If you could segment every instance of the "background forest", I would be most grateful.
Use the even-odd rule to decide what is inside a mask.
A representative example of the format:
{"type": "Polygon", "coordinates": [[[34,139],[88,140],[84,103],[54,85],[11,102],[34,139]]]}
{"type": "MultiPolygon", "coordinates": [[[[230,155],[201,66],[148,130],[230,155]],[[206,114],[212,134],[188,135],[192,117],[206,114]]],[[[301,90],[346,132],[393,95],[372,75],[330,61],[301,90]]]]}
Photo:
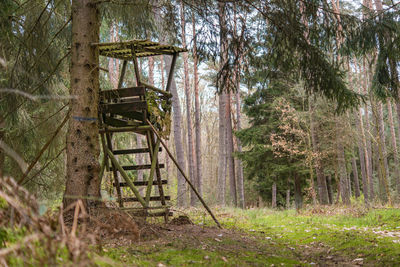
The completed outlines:
{"type": "MultiPolygon", "coordinates": [[[[300,209],[304,203],[315,204],[349,203],[356,201],[368,203],[395,203],[400,195],[400,171],[398,145],[400,136],[400,106],[398,65],[399,61],[399,9],[396,1],[317,1],[141,1],[115,0],[109,1],[95,1],[100,13],[100,42],[136,39],[147,39],[187,47],[189,51],[178,59],[175,78],[172,85],[173,103],[172,132],[168,145],[208,203],[241,207],[268,206],[300,209]]],[[[64,191],[66,172],[66,140],[69,102],[76,96],[70,94],[71,3],[67,1],[6,0],[1,2],[0,19],[0,110],[0,176],[12,176],[47,205],[60,202],[64,191]]],[[[173,203],[180,207],[199,205],[166,153],[163,159],[173,203]]],[[[148,83],[161,86],[166,82],[166,69],[171,63],[169,56],[139,60],[140,69],[148,83]]],[[[116,89],[122,64],[119,60],[100,58],[100,89],[116,89]]],[[[126,134],[114,142],[115,147],[139,146],[144,142],[139,135],[126,134]]],[[[103,199],[113,198],[111,173],[105,173],[102,182],[103,199]]],[[[119,158],[126,163],[149,162],[148,158],[139,155],[119,158]]],[[[125,86],[134,85],[134,70],[128,65],[125,86]]],[[[146,173],[138,171],[130,173],[133,180],[146,180],[146,173]]]]}

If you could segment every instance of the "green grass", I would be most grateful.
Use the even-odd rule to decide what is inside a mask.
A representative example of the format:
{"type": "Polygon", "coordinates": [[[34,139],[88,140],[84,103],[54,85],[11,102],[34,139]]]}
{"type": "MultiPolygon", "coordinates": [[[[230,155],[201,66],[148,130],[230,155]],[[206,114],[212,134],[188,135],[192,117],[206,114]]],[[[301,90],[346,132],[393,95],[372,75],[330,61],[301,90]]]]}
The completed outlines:
{"type": "MultiPolygon", "coordinates": [[[[389,237],[372,231],[379,231],[400,232],[400,209],[384,209],[364,210],[359,208],[345,209],[338,207],[330,207],[323,211],[316,209],[303,211],[298,215],[294,210],[280,211],[265,209],[242,210],[238,209],[223,209],[213,208],[223,227],[234,232],[224,232],[223,237],[209,235],[193,237],[188,232],[180,238],[157,240],[152,240],[127,246],[91,248],[91,256],[99,266],[156,266],[160,263],[167,266],[309,266],[315,263],[323,264],[333,259],[338,266],[350,263],[357,258],[362,258],[366,266],[396,266],[400,261],[400,243],[396,243],[399,238],[389,237]]],[[[1,245],[16,243],[24,237],[24,229],[16,230],[4,228],[0,232],[1,245]]],[[[185,210],[190,218],[197,224],[207,227],[215,227],[214,223],[202,210],[185,210]]]]}

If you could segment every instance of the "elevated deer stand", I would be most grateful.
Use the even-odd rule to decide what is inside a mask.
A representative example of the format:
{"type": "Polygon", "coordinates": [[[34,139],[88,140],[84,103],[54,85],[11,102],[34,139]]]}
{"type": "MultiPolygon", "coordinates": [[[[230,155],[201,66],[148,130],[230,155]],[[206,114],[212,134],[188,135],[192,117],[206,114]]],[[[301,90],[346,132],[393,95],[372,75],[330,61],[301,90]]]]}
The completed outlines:
{"type": "Polygon", "coordinates": [[[104,157],[101,174],[105,169],[113,173],[115,190],[120,208],[124,208],[124,204],[128,202],[140,202],[139,207],[130,208],[137,211],[138,215],[149,216],[164,216],[166,222],[172,214],[167,203],[171,197],[165,195],[163,187],[169,181],[161,179],[161,169],[165,164],[160,164],[158,154],[161,150],[160,143],[160,137],[155,136],[154,129],[149,123],[158,126],[158,131],[162,131],[162,118],[158,118],[149,107],[150,103],[163,114],[169,115],[171,111],[171,95],[169,91],[173,75],[173,71],[178,54],[187,50],[169,45],[164,45],[146,40],[133,40],[116,43],[103,43],[93,44],[98,47],[99,55],[124,60],[117,89],[100,91],[99,115],[100,127],[100,134],[104,157]],[[141,77],[138,64],[138,57],[158,56],[159,55],[172,55],[172,62],[168,77],[166,88],[160,89],[144,82],[141,77]],[[117,150],[113,148],[113,139],[116,133],[131,132],[145,136],[147,141],[147,147],[140,147],[117,150]],[[151,164],[122,166],[116,155],[127,155],[148,152],[151,164]],[[127,65],[129,61],[133,63],[137,87],[122,88],[127,65]],[[132,181],[128,173],[136,170],[149,170],[148,180],[144,181],[132,181]],[[128,197],[124,195],[128,190],[121,191],[122,187],[128,187],[133,195],[128,197]],[[118,173],[123,178],[125,182],[119,182],[118,173]],[[150,205],[150,202],[159,202],[159,205],[150,205]],[[151,190],[153,186],[157,186],[157,190],[151,190]],[[138,190],[139,187],[145,187],[145,190],[138,190]],[[152,195],[153,191],[158,194],[152,195]]]}
{"type": "Polygon", "coordinates": [[[220,224],[175,159],[161,138],[169,136],[169,127],[166,127],[166,120],[169,120],[171,111],[171,100],[172,96],[169,90],[171,85],[175,63],[178,54],[187,50],[173,46],[161,44],[147,40],[134,40],[116,43],[98,43],[93,45],[97,47],[100,55],[123,60],[123,64],[117,89],[100,91],[99,115],[100,127],[100,134],[104,157],[102,162],[100,175],[102,176],[104,169],[113,173],[115,187],[120,208],[135,210],[137,215],[150,216],[163,216],[166,222],[172,214],[167,203],[171,196],[165,196],[163,186],[169,182],[161,178],[160,168],[164,168],[164,164],[160,164],[158,154],[161,150],[160,144],[162,145],[202,204],[213,219],[220,228],[220,224]],[[158,56],[159,55],[172,55],[172,61],[165,90],[146,83],[141,78],[137,58],[142,57],[158,56]],[[118,150],[112,148],[114,133],[131,132],[145,136],[147,140],[147,147],[141,147],[118,150]],[[127,155],[148,152],[151,164],[121,166],[116,155],[127,155]],[[128,60],[133,62],[137,87],[122,88],[128,60]],[[127,172],[139,170],[150,170],[147,181],[132,181],[127,172]],[[121,187],[128,187],[134,196],[124,197],[121,187]],[[126,202],[139,202],[139,207],[123,207],[126,202]],[[125,182],[119,182],[118,173],[122,176],[125,182]],[[157,205],[150,205],[150,201],[161,203],[157,205]],[[158,195],[152,195],[152,191],[158,191],[158,195]],[[137,187],[145,187],[145,190],[138,190],[137,187]],[[152,190],[153,186],[157,186],[157,190],[152,190]]]}

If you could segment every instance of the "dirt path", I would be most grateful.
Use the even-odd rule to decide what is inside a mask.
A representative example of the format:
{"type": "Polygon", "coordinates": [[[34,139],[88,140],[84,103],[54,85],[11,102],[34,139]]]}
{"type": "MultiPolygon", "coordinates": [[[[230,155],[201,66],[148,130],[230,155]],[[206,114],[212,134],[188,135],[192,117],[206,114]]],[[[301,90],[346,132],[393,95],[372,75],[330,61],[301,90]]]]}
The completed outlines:
{"type": "MultiPolygon", "coordinates": [[[[362,260],[357,262],[331,253],[332,248],[320,243],[313,242],[308,245],[301,245],[292,247],[282,242],[275,241],[260,233],[249,234],[241,232],[189,224],[183,225],[170,225],[149,225],[141,229],[143,235],[132,253],[138,255],[139,259],[148,260],[154,260],[154,255],[165,254],[172,251],[180,251],[181,255],[185,255],[179,264],[166,255],[165,260],[159,260],[158,266],[176,266],[195,265],[202,266],[206,265],[215,266],[334,266],[358,266],[363,264],[362,260]],[[184,254],[190,251],[187,256],[184,254]]],[[[130,245],[130,240],[119,240],[110,242],[104,247],[118,247],[122,245],[130,245]]]]}

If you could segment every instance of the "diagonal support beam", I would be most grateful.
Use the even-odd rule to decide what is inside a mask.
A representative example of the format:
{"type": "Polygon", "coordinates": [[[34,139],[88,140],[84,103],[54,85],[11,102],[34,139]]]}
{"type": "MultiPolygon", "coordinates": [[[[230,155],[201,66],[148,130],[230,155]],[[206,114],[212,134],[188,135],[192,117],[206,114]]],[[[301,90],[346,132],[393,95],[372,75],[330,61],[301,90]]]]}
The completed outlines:
{"type": "Polygon", "coordinates": [[[189,179],[186,174],[182,169],[170,151],[167,146],[161,138],[161,137],[158,132],[148,119],[147,122],[152,129],[153,131],[156,135],[158,139],[161,143],[165,149],[165,150],[176,166],[181,173],[184,178],[196,195],[204,207],[210,215],[217,225],[218,227],[222,229],[222,227],[208,206],[205,202],[189,179]]]}
{"type": "Polygon", "coordinates": [[[115,167],[117,168],[121,175],[124,179],[127,184],[133,192],[137,198],[138,200],[142,205],[142,206],[146,208],[147,206],[144,199],[141,196],[139,192],[132,182],[115,157],[112,152],[108,149],[107,148],[107,153],[115,167]]]}
{"type": "Polygon", "coordinates": [[[160,144],[160,139],[158,139],[155,146],[153,153],[152,161],[151,166],[150,174],[149,176],[148,183],[146,191],[146,196],[145,198],[146,206],[149,206],[150,197],[152,188],[155,170],[157,166],[158,154],[158,152],[160,144]]]}

